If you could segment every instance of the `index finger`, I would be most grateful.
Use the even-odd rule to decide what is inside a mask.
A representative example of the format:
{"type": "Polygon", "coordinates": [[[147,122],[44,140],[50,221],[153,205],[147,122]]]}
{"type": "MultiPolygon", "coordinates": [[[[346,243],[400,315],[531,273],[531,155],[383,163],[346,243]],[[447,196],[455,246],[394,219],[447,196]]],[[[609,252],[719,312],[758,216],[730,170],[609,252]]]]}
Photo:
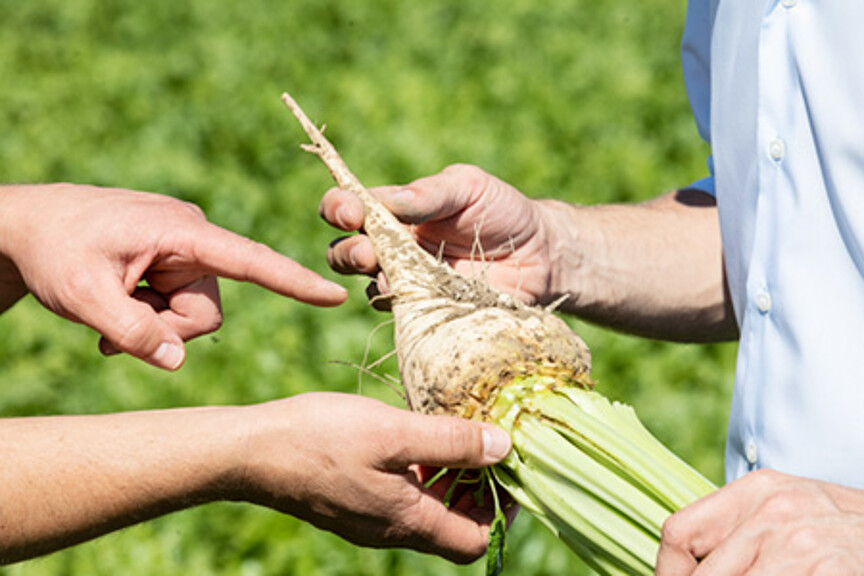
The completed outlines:
{"type": "Polygon", "coordinates": [[[411,515],[408,520],[411,536],[408,541],[409,547],[441,556],[457,564],[466,564],[474,561],[483,555],[486,549],[489,537],[489,522],[481,522],[462,513],[449,508],[428,492],[424,492],[412,508],[411,515]]]}
{"type": "Polygon", "coordinates": [[[741,521],[742,513],[741,497],[746,498],[745,486],[740,481],[729,485],[686,506],[668,518],[662,528],[661,546],[658,553],[656,575],[688,574],[695,569],[699,560],[707,556],[722,542],[727,538],[741,521]]]}
{"type": "Polygon", "coordinates": [[[205,221],[202,229],[196,231],[192,244],[193,253],[198,265],[211,274],[234,280],[254,283],[268,290],[308,304],[320,306],[333,306],[342,303],[348,295],[344,288],[324,278],[265,245],[205,221]]]}

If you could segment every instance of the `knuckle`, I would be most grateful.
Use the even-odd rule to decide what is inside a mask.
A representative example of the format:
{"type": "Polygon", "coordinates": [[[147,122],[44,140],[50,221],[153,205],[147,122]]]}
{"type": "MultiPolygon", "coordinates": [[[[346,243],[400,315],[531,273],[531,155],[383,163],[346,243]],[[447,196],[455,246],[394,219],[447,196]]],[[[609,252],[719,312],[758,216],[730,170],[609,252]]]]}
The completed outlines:
{"type": "Polygon", "coordinates": [[[821,530],[812,524],[799,524],[787,541],[789,549],[791,549],[802,552],[817,549],[822,545],[822,539],[821,530]]]}
{"type": "Polygon", "coordinates": [[[489,174],[478,167],[467,164],[454,164],[445,168],[443,172],[448,176],[460,182],[469,190],[482,190],[486,188],[491,178],[489,174]]]}
{"type": "Polygon", "coordinates": [[[277,254],[274,250],[265,244],[247,237],[240,235],[238,238],[238,245],[240,250],[248,255],[250,259],[262,253],[273,254],[277,254]]]}
{"type": "Polygon", "coordinates": [[[211,333],[219,330],[223,326],[224,320],[224,314],[220,311],[216,311],[211,315],[209,324],[205,333],[211,333]]]}
{"type": "Polygon", "coordinates": [[[406,547],[423,552],[436,554],[458,564],[467,564],[482,556],[486,549],[488,537],[479,525],[472,526],[459,519],[456,514],[413,482],[401,484],[401,490],[389,492],[387,518],[381,529],[381,538],[385,545],[406,547]]]}
{"type": "Polygon", "coordinates": [[[448,523],[450,516],[445,507],[436,504],[436,501],[426,498],[417,498],[415,502],[408,508],[397,533],[392,534],[393,538],[399,538],[402,545],[421,551],[435,553],[457,564],[468,564],[482,556],[486,549],[486,540],[478,534],[475,536],[465,532],[461,533],[461,537],[454,537],[453,526],[448,523]]]}
{"type": "Polygon", "coordinates": [[[396,422],[388,418],[384,418],[377,423],[375,433],[371,438],[373,453],[378,454],[378,461],[385,463],[397,465],[398,468],[410,460],[411,447],[409,442],[401,441],[403,437],[404,432],[396,422]]]}
{"type": "Polygon", "coordinates": [[[400,522],[392,522],[382,528],[380,534],[380,541],[375,543],[380,546],[387,547],[412,548],[412,540],[410,537],[410,533],[406,526],[400,522]]]}
{"type": "Polygon", "coordinates": [[[774,470],[770,469],[759,469],[748,474],[741,481],[754,485],[753,487],[765,489],[774,487],[781,481],[782,475],[774,470]]]}
{"type": "Polygon", "coordinates": [[[48,307],[64,316],[78,318],[90,318],[92,322],[85,322],[97,329],[101,327],[95,324],[103,322],[96,321],[94,311],[104,312],[98,297],[99,278],[83,270],[74,273],[64,269],[57,274],[64,279],[59,285],[53,288],[46,286],[47,290],[36,290],[35,293],[40,293],[39,297],[48,307]]]}
{"type": "Polygon", "coordinates": [[[454,163],[444,168],[443,173],[461,178],[471,178],[486,177],[487,173],[478,167],[470,164],[462,163],[454,163]]]}
{"type": "Polygon", "coordinates": [[[474,543],[466,541],[460,542],[460,549],[441,553],[452,562],[458,565],[467,565],[473,563],[485,554],[489,543],[477,538],[474,543]]]}
{"type": "Polygon", "coordinates": [[[429,529],[429,525],[435,523],[430,521],[424,522],[423,500],[420,491],[415,489],[403,489],[400,493],[392,498],[390,502],[392,510],[399,511],[390,518],[383,529],[382,538],[390,545],[401,545],[416,546],[416,542],[423,542],[436,532],[429,529]]]}
{"type": "Polygon", "coordinates": [[[224,319],[223,314],[219,311],[210,312],[204,317],[198,317],[195,325],[191,328],[187,334],[183,334],[183,339],[187,340],[218,331],[222,326],[224,319]]]}
{"type": "MultiPolygon", "coordinates": [[[[232,272],[231,277],[239,281],[248,281],[253,278],[256,266],[259,266],[263,256],[264,257],[270,256],[274,251],[265,245],[242,235],[237,235],[231,239],[231,245],[230,249],[233,254],[232,272]]],[[[203,262],[204,256],[196,251],[195,258],[203,262]]]]}
{"type": "Polygon", "coordinates": [[[206,220],[206,215],[202,208],[198,205],[194,203],[186,201],[179,201],[182,208],[186,210],[186,212],[191,213],[195,217],[202,220],[206,220]]]}
{"type": "Polygon", "coordinates": [[[399,520],[392,520],[383,527],[381,534],[381,540],[389,546],[396,546],[398,547],[407,546],[411,532],[411,530],[405,521],[399,520]]]}
{"type": "Polygon", "coordinates": [[[481,431],[475,427],[466,424],[468,423],[453,419],[449,423],[446,435],[447,446],[451,455],[455,458],[464,460],[467,465],[469,461],[482,454],[482,446],[481,431]]]}
{"type": "Polygon", "coordinates": [[[458,187],[464,196],[463,200],[471,202],[477,201],[478,198],[496,190],[500,181],[496,178],[480,168],[469,164],[453,164],[444,169],[443,173],[454,181],[458,183],[458,187]]]}
{"type": "Polygon", "coordinates": [[[164,319],[184,341],[206,334],[214,332],[220,329],[224,319],[218,285],[218,279],[214,276],[205,276],[175,292],[175,295],[182,293],[173,304],[172,308],[173,314],[164,319]]]}
{"type": "Polygon", "coordinates": [[[834,553],[819,559],[814,566],[812,572],[813,576],[834,576],[840,574],[862,574],[862,568],[860,559],[853,558],[848,554],[838,553],[834,553]]]}
{"type": "Polygon", "coordinates": [[[795,515],[799,508],[799,495],[794,490],[782,490],[767,496],[761,505],[759,511],[761,515],[771,518],[786,518],[795,515]]]}
{"type": "Polygon", "coordinates": [[[676,512],[667,518],[661,528],[661,542],[670,548],[681,550],[687,548],[689,543],[689,535],[688,524],[684,515],[680,512],[676,512]]]}
{"type": "Polygon", "coordinates": [[[467,565],[472,563],[484,556],[488,545],[484,543],[475,546],[468,550],[464,554],[457,556],[451,558],[454,563],[461,565],[467,565]]]}
{"type": "Polygon", "coordinates": [[[82,302],[88,302],[92,295],[96,279],[85,273],[79,273],[75,274],[63,274],[64,280],[58,289],[58,296],[65,302],[71,305],[82,302]]]}
{"type": "Polygon", "coordinates": [[[177,221],[187,221],[191,218],[195,220],[206,220],[205,214],[202,208],[196,204],[166,195],[158,194],[149,194],[146,198],[154,209],[162,212],[164,217],[177,221]]]}

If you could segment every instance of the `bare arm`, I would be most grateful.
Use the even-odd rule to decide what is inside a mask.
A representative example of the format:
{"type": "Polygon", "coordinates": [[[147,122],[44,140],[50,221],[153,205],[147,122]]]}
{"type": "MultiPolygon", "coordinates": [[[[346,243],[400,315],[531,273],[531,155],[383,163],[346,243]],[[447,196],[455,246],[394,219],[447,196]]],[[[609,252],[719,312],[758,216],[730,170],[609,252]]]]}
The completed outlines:
{"type": "Polygon", "coordinates": [[[0,559],[5,563],[25,559],[78,543],[113,530],[212,499],[229,480],[232,468],[231,459],[238,459],[242,432],[231,410],[213,409],[185,409],[172,411],[105,415],[29,418],[0,420],[0,445],[4,446],[0,470],[0,559]]]}
{"type": "Polygon", "coordinates": [[[682,341],[713,341],[731,339],[737,337],[737,328],[725,284],[717,211],[713,198],[697,190],[679,190],[642,204],[621,205],[575,206],[553,201],[539,201],[543,223],[549,238],[551,269],[548,300],[571,294],[561,309],[586,319],[624,331],[654,338],[682,341]]]}
{"type": "MultiPolygon", "coordinates": [[[[397,215],[413,226],[417,240],[431,252],[440,254],[465,275],[484,274],[490,283],[529,302],[549,303],[569,294],[561,309],[603,325],[645,336],[682,341],[709,341],[735,338],[737,330],[725,288],[717,213],[712,197],[695,190],[676,191],[643,204],[578,206],[550,200],[530,200],[511,186],[477,168],[460,164],[402,187],[381,188],[374,190],[397,215]],[[474,241],[478,230],[486,263],[479,262],[480,254],[474,241]]],[[[342,273],[376,273],[377,267],[369,243],[361,234],[333,244],[329,254],[331,265],[342,273]]],[[[343,230],[359,229],[364,211],[347,192],[331,189],[321,202],[322,217],[343,230]]]]}
{"type": "Polygon", "coordinates": [[[334,394],[310,394],[250,407],[198,408],[92,416],[72,416],[0,420],[0,562],[7,563],[44,554],[156,516],[216,500],[248,501],[302,518],[358,544],[377,546],[406,546],[465,562],[482,555],[488,536],[489,510],[475,504],[471,495],[449,508],[420,484],[417,465],[477,468],[500,460],[509,450],[509,437],[495,427],[456,419],[414,414],[364,398],[334,394]]]}

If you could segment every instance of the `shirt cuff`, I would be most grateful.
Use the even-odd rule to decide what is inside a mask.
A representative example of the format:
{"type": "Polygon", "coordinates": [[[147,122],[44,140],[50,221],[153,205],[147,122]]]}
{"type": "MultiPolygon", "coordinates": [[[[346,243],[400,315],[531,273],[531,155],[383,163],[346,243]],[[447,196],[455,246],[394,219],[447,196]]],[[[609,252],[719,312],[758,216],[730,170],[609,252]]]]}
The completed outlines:
{"type": "Polygon", "coordinates": [[[696,189],[706,193],[712,196],[716,197],[714,179],[713,175],[705,178],[698,180],[690,184],[687,188],[690,189],[696,189]]]}
{"type": "Polygon", "coordinates": [[[716,198],[714,175],[714,169],[713,154],[707,158],[707,163],[710,174],[711,175],[690,184],[688,188],[700,190],[716,198]]]}

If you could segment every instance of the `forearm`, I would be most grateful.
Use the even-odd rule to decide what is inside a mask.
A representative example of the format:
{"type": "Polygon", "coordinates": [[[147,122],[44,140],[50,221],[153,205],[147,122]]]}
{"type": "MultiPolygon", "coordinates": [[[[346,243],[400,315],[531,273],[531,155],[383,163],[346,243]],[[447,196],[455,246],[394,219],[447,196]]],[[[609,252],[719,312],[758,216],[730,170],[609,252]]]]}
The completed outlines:
{"type": "Polygon", "coordinates": [[[8,563],[40,555],[87,540],[116,529],[218,498],[223,491],[242,449],[242,431],[236,423],[233,409],[212,408],[114,414],[101,416],[70,416],[0,420],[0,444],[3,456],[0,477],[0,562],[8,563]]]}
{"type": "Polygon", "coordinates": [[[573,206],[553,201],[540,201],[541,212],[547,232],[553,265],[549,300],[568,294],[572,295],[560,309],[591,321],[630,333],[656,338],[680,341],[715,341],[735,338],[737,329],[725,285],[717,210],[712,197],[698,191],[686,190],[668,194],[647,203],[632,205],[573,206]]]}

